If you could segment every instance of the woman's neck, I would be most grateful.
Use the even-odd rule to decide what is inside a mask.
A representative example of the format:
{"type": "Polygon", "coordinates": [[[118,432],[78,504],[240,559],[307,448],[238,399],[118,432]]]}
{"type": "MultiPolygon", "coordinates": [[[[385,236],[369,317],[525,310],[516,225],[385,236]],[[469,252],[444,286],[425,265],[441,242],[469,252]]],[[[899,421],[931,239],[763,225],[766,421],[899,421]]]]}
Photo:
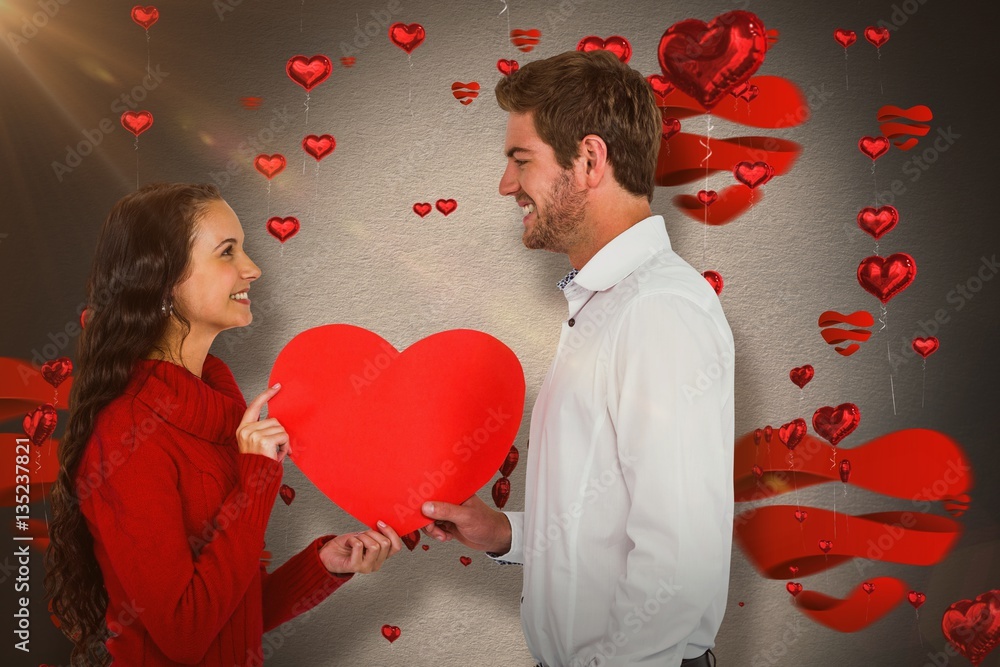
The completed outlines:
{"type": "Polygon", "coordinates": [[[214,340],[215,336],[192,331],[183,339],[183,346],[176,330],[172,330],[165,338],[158,349],[151,350],[146,358],[167,361],[184,367],[201,379],[205,360],[214,340]]]}

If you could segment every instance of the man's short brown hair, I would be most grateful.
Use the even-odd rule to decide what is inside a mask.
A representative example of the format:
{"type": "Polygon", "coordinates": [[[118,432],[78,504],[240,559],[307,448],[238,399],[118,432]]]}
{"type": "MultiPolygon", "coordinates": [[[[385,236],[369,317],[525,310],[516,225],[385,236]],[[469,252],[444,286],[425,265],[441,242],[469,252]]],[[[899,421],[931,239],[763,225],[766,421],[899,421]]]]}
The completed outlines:
{"type": "Polygon", "coordinates": [[[508,112],[521,113],[532,112],[536,133],[553,148],[558,165],[568,170],[579,154],[579,141],[588,134],[600,135],[607,147],[607,159],[619,184],[629,192],[652,199],[654,184],[654,175],[662,130],[661,119],[651,87],[641,74],[626,65],[610,52],[603,50],[586,52],[573,51],[530,63],[502,79],[496,86],[495,94],[500,107],[508,112]]]}

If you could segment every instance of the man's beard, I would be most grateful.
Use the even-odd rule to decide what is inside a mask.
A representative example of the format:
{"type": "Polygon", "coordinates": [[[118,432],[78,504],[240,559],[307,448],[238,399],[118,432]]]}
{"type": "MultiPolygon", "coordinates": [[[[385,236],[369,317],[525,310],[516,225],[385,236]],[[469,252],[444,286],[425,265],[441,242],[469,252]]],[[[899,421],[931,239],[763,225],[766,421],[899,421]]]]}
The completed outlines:
{"type": "Polygon", "coordinates": [[[580,227],[584,219],[586,204],[586,192],[572,190],[571,170],[564,170],[551,190],[544,217],[538,209],[536,219],[532,229],[524,231],[523,242],[526,247],[532,249],[543,249],[555,252],[565,253],[574,239],[579,235],[580,227]]]}

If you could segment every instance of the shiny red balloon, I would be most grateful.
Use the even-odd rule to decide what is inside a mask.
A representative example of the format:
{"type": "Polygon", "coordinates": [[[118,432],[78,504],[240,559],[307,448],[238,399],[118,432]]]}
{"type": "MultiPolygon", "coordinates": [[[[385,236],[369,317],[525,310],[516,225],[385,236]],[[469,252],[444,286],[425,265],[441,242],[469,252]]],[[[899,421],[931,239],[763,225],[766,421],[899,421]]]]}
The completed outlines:
{"type": "Polygon", "coordinates": [[[302,144],[304,151],[319,161],[334,151],[336,144],[335,138],[329,134],[319,135],[308,135],[303,139],[302,144]]]}
{"type": "Polygon", "coordinates": [[[434,207],[428,202],[419,202],[412,205],[412,210],[422,218],[429,214],[434,207]]]}
{"type": "Polygon", "coordinates": [[[400,22],[396,22],[390,26],[388,34],[391,42],[409,54],[424,42],[426,34],[422,25],[418,23],[404,24],[400,22]]]}
{"type": "Polygon", "coordinates": [[[797,582],[787,582],[786,585],[786,589],[793,597],[798,595],[803,589],[802,584],[797,582]]]}
{"type": "Polygon", "coordinates": [[[724,287],[724,281],[721,274],[713,270],[709,270],[702,273],[703,276],[713,288],[717,295],[720,295],[724,287]]]}
{"type": "Polygon", "coordinates": [[[700,190],[697,194],[697,198],[700,202],[706,206],[709,206],[713,203],[718,200],[718,193],[713,190],[700,190]]]}
{"type": "Polygon", "coordinates": [[[420,530],[415,530],[411,532],[400,536],[402,541],[410,551],[413,551],[419,542],[421,537],[420,530]]]}
{"type": "Polygon", "coordinates": [[[148,111],[141,111],[137,112],[127,111],[121,115],[121,123],[126,129],[137,137],[142,133],[149,129],[153,123],[153,115],[148,111]]]}
{"type": "Polygon", "coordinates": [[[498,470],[503,477],[509,477],[516,467],[519,460],[519,451],[516,446],[512,445],[503,463],[498,470]]]}
{"type": "Polygon", "coordinates": [[[936,337],[927,337],[929,338],[915,337],[912,342],[912,347],[921,357],[926,358],[935,352],[939,347],[939,339],[936,337]]]}
{"type": "Polygon", "coordinates": [[[921,592],[911,590],[907,595],[908,602],[917,610],[926,600],[926,595],[921,592]]]}
{"type": "Polygon", "coordinates": [[[848,435],[856,429],[860,421],[860,412],[854,403],[844,403],[835,408],[827,406],[817,409],[813,416],[813,426],[816,433],[835,446],[848,435]]]}
{"type": "Polygon", "coordinates": [[[300,223],[298,219],[291,216],[283,218],[276,216],[269,219],[266,224],[266,228],[267,232],[282,243],[282,244],[299,232],[300,228],[300,223]]]}
{"type": "Polygon", "coordinates": [[[22,426],[25,433],[34,445],[41,446],[51,436],[57,425],[58,420],[57,409],[52,405],[47,403],[37,407],[32,411],[26,414],[22,421],[22,426]]]}
{"type": "Polygon", "coordinates": [[[492,497],[497,508],[502,509],[506,504],[509,498],[511,488],[509,479],[506,477],[502,477],[497,479],[492,488],[492,497]]]}
{"type": "Polygon", "coordinates": [[[870,596],[876,589],[875,583],[871,582],[864,582],[862,585],[862,589],[870,596]]]}
{"type": "Polygon", "coordinates": [[[803,523],[808,517],[808,510],[798,509],[794,513],[794,517],[799,523],[803,523]]]}
{"type": "Polygon", "coordinates": [[[435,202],[435,206],[439,212],[446,216],[453,212],[457,207],[457,201],[454,199],[448,198],[450,199],[440,199],[435,202]]]}
{"type": "Polygon", "coordinates": [[[284,503],[288,506],[294,501],[295,495],[295,490],[287,484],[282,484],[279,490],[279,495],[284,503]]]}
{"type": "Polygon", "coordinates": [[[661,38],[658,49],[658,58],[662,71],[675,86],[696,100],[707,109],[711,109],[731,90],[748,80],[763,63],[767,46],[765,29],[759,18],[750,12],[738,10],[718,16],[708,24],[696,19],[684,20],[669,27],[661,38]]]}
{"type": "Polygon", "coordinates": [[[768,182],[774,176],[774,170],[772,166],[766,162],[760,161],[756,162],[742,161],[736,165],[733,172],[736,179],[748,187],[753,189],[768,182]]]}
{"type": "Polygon", "coordinates": [[[856,42],[857,36],[855,31],[838,28],[834,32],[834,38],[842,47],[847,48],[856,42]]]}
{"type": "Polygon", "coordinates": [[[882,136],[875,137],[865,136],[858,141],[859,150],[874,161],[875,160],[886,153],[889,149],[890,143],[886,137],[882,136]]]}
{"type": "Polygon", "coordinates": [[[821,551],[825,554],[829,553],[829,552],[833,547],[833,542],[830,540],[818,540],[818,546],[821,551]]]}
{"type": "Polygon", "coordinates": [[[131,11],[131,19],[137,24],[147,30],[156,23],[159,17],[159,10],[154,6],[148,6],[144,7],[136,4],[131,11]]]}
{"type": "Polygon", "coordinates": [[[330,76],[333,67],[332,63],[328,57],[320,54],[308,58],[302,55],[296,55],[289,59],[286,65],[286,72],[293,81],[304,88],[308,92],[324,81],[330,76]]]}
{"type": "Polygon", "coordinates": [[[887,28],[878,26],[870,26],[865,29],[864,34],[867,41],[868,41],[878,48],[885,44],[890,39],[890,33],[887,28]]]}
{"type": "Polygon", "coordinates": [[[801,389],[813,379],[815,373],[813,365],[807,364],[800,367],[793,368],[789,373],[790,380],[801,389]]]}
{"type": "Polygon", "coordinates": [[[843,483],[848,483],[850,478],[851,472],[851,464],[848,459],[844,459],[840,462],[839,469],[839,474],[840,478],[843,483]]]}
{"type": "Polygon", "coordinates": [[[676,117],[666,117],[665,114],[662,120],[662,136],[664,141],[667,141],[681,130],[681,123],[676,117]]]}
{"type": "Polygon", "coordinates": [[[505,76],[508,76],[519,69],[519,65],[516,60],[500,59],[497,62],[497,68],[500,73],[505,76]]]}
{"type": "Polygon", "coordinates": [[[784,424],[779,430],[779,438],[786,446],[789,450],[793,450],[802,440],[806,434],[808,429],[805,419],[797,418],[791,422],[784,424]]]}
{"type": "Polygon", "coordinates": [[[255,169],[269,180],[282,171],[283,171],[286,165],[286,160],[284,156],[280,154],[267,155],[261,154],[255,158],[254,163],[255,169]]]}
{"type": "Polygon", "coordinates": [[[889,302],[893,297],[907,288],[913,281],[918,271],[914,260],[908,253],[896,253],[884,258],[876,255],[865,258],[859,265],[857,272],[857,277],[860,285],[867,291],[878,298],[884,304],[889,302]]]}
{"type": "Polygon", "coordinates": [[[675,87],[670,81],[661,75],[653,74],[645,78],[652,88],[657,98],[657,104],[662,106],[661,103],[665,103],[665,97],[673,91],[675,87]]]}
{"type": "Polygon", "coordinates": [[[72,374],[73,366],[72,361],[67,357],[60,357],[60,358],[48,361],[42,365],[41,370],[42,377],[56,389],[72,374]]]}
{"type": "Polygon", "coordinates": [[[623,63],[628,63],[632,55],[632,48],[630,43],[626,38],[616,35],[603,39],[596,36],[589,36],[580,40],[576,47],[577,51],[587,52],[597,50],[606,50],[611,52],[623,63]]]}
{"type": "Polygon", "coordinates": [[[899,212],[894,206],[886,205],[876,209],[873,207],[866,207],[861,210],[857,217],[857,221],[860,228],[877,240],[890,231],[896,226],[899,220],[899,212]]]}
{"type": "Polygon", "coordinates": [[[973,600],[960,600],[949,606],[943,614],[941,625],[945,638],[964,656],[975,666],[979,665],[1000,642],[1000,590],[990,590],[978,596],[973,600]]]}
{"type": "Polygon", "coordinates": [[[386,624],[381,627],[381,635],[391,643],[398,639],[401,635],[401,629],[397,626],[395,626],[386,624]]]}

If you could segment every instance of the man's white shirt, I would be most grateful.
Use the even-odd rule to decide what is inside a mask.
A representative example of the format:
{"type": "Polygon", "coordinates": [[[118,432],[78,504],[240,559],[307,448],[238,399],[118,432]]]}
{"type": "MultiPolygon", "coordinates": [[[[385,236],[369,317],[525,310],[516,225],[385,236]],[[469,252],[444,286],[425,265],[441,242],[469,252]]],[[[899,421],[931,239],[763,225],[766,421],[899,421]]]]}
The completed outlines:
{"type": "Polygon", "coordinates": [[[734,340],[717,295],[705,279],[673,251],[661,215],[643,219],[604,246],[563,288],[574,327],[564,320],[556,355],[540,390],[531,419],[526,474],[525,512],[505,512],[512,526],[512,548],[496,560],[525,565],[521,617],[527,644],[535,658],[547,666],[677,665],[712,648],[727,602],[733,522],[734,340]]]}

